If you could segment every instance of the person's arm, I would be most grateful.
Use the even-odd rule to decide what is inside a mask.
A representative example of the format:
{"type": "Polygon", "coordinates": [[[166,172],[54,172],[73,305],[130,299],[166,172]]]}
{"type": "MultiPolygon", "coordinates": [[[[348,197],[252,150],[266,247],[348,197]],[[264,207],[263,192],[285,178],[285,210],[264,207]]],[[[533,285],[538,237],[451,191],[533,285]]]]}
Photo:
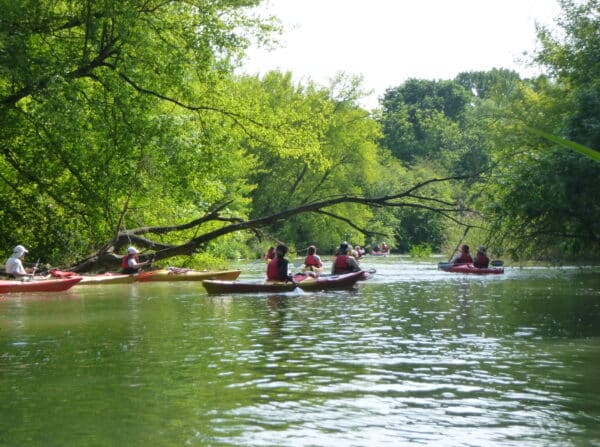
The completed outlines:
{"type": "Polygon", "coordinates": [[[356,271],[360,271],[361,269],[358,263],[355,258],[350,256],[350,257],[347,258],[348,266],[349,266],[351,271],[356,272],[356,271]]]}
{"type": "Polygon", "coordinates": [[[15,263],[15,269],[13,269],[13,276],[20,278],[30,277],[33,278],[32,270],[30,269],[25,269],[21,261],[15,263]]]}
{"type": "Polygon", "coordinates": [[[128,265],[130,268],[137,269],[149,265],[153,262],[153,259],[149,259],[148,261],[141,262],[137,262],[137,260],[133,257],[128,259],[128,265]]]}
{"type": "Polygon", "coordinates": [[[284,280],[288,278],[288,261],[285,259],[279,259],[278,263],[278,267],[279,277],[284,279],[284,280]]]}
{"type": "Polygon", "coordinates": [[[280,259],[278,264],[279,276],[281,278],[285,278],[283,279],[285,282],[289,281],[296,285],[296,283],[292,275],[288,274],[288,267],[289,263],[287,259],[280,259]]]}

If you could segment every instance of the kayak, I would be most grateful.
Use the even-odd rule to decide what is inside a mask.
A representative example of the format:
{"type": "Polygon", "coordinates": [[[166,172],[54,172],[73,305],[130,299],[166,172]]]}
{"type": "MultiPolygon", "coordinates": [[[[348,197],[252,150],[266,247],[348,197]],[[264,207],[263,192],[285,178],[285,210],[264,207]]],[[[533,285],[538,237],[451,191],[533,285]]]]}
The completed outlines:
{"type": "Polygon", "coordinates": [[[135,281],[138,275],[136,274],[124,274],[113,272],[108,272],[103,274],[91,275],[81,275],[75,272],[67,271],[63,271],[56,269],[52,269],[49,273],[56,278],[60,278],[81,277],[80,285],[116,284],[131,283],[135,281]]]}
{"type": "Polygon", "coordinates": [[[0,280],[0,293],[38,292],[54,292],[65,291],[81,281],[81,277],[75,275],[74,277],[57,279],[46,279],[26,281],[14,280],[0,280]]]}
{"type": "MultiPolygon", "coordinates": [[[[264,292],[269,293],[292,292],[297,286],[290,282],[270,281],[236,281],[214,280],[204,280],[202,283],[206,290],[209,294],[232,293],[259,293],[264,292]]],[[[351,288],[359,281],[366,280],[372,272],[360,270],[362,271],[336,275],[327,275],[316,277],[306,273],[298,273],[293,276],[294,280],[299,288],[306,291],[317,290],[326,290],[351,288]]]]}
{"type": "Polygon", "coordinates": [[[137,282],[166,281],[201,281],[210,279],[233,280],[237,279],[241,272],[240,270],[204,271],[180,268],[173,268],[148,271],[141,272],[137,278],[137,282]]]}
{"type": "Polygon", "coordinates": [[[504,267],[496,267],[480,268],[476,267],[472,264],[460,264],[454,265],[450,263],[439,263],[438,268],[446,272],[458,273],[469,274],[500,274],[504,273],[504,267]]]}
{"type": "Polygon", "coordinates": [[[102,274],[94,275],[84,275],[78,285],[95,285],[118,284],[122,284],[131,283],[135,282],[138,276],[137,274],[106,273],[102,274]]]}
{"type": "Polygon", "coordinates": [[[382,257],[387,257],[388,253],[389,252],[377,252],[371,251],[370,254],[371,256],[382,257]]]}

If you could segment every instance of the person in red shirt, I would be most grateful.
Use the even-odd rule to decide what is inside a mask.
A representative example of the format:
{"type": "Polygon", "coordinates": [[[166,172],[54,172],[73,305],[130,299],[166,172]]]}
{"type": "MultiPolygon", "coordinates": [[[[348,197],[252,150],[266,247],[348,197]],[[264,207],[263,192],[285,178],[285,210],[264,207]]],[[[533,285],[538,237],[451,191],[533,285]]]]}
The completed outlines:
{"type": "Polygon", "coordinates": [[[275,247],[271,246],[270,246],[264,256],[263,258],[268,264],[275,256],[275,251],[276,253],[275,247]]]}
{"type": "Polygon", "coordinates": [[[358,263],[354,257],[348,255],[349,247],[348,242],[342,242],[339,247],[336,251],[336,255],[332,265],[332,274],[340,274],[352,272],[360,271],[361,269],[358,263]]]}
{"type": "Polygon", "coordinates": [[[267,280],[272,281],[280,281],[287,282],[289,281],[295,283],[295,282],[292,276],[288,274],[288,266],[289,262],[285,257],[288,251],[288,246],[281,244],[277,246],[275,252],[275,256],[269,263],[267,267],[267,280]]]}
{"type": "Polygon", "coordinates": [[[482,246],[480,246],[477,251],[477,253],[473,263],[475,267],[480,268],[488,268],[490,260],[488,256],[487,258],[486,252],[486,248],[482,246]]]}
{"type": "Polygon", "coordinates": [[[469,246],[467,245],[463,245],[460,253],[458,253],[452,258],[451,263],[456,265],[457,264],[469,264],[473,263],[473,259],[469,251],[469,246]]]}
{"type": "Polygon", "coordinates": [[[317,275],[322,272],[323,268],[323,264],[321,259],[316,253],[316,247],[313,245],[309,246],[307,251],[307,255],[304,261],[304,266],[303,271],[315,272],[317,275]]]}

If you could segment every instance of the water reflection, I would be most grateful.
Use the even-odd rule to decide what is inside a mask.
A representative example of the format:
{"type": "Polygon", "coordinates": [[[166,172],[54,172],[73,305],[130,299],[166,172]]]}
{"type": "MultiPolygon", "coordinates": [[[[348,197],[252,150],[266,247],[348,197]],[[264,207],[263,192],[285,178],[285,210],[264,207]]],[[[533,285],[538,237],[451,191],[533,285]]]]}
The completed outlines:
{"type": "MultiPolygon", "coordinates": [[[[507,269],[507,274],[490,277],[455,276],[439,271],[430,263],[413,263],[392,257],[363,263],[379,272],[353,291],[271,295],[207,296],[199,284],[157,285],[147,284],[82,290],[73,295],[32,301],[23,297],[0,301],[0,439],[3,445],[46,445],[49,438],[57,445],[254,445],[258,446],[337,445],[592,445],[600,440],[600,385],[596,377],[600,361],[600,282],[597,270],[507,269]]],[[[244,273],[253,278],[264,273],[258,270],[244,273]]]]}

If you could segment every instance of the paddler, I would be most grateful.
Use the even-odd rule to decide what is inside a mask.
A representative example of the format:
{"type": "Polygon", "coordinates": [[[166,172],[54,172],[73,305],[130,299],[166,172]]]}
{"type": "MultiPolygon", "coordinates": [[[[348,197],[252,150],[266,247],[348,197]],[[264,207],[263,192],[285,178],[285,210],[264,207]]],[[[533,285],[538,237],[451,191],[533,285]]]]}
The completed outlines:
{"type": "Polygon", "coordinates": [[[285,257],[288,251],[288,246],[281,244],[276,247],[275,252],[275,256],[269,263],[267,267],[267,280],[272,281],[278,281],[287,282],[289,281],[295,284],[296,283],[292,276],[288,272],[288,267],[289,261],[285,257]]]}
{"type": "Polygon", "coordinates": [[[138,251],[135,247],[132,246],[127,249],[127,255],[123,257],[121,266],[122,268],[122,273],[127,274],[132,274],[139,273],[142,267],[153,264],[153,259],[143,262],[139,262],[138,251]]]}
{"type": "Polygon", "coordinates": [[[31,268],[24,269],[23,262],[25,255],[29,251],[22,245],[16,245],[13,250],[13,254],[8,259],[5,264],[5,270],[9,278],[13,279],[28,278],[33,278],[34,274],[34,270],[31,268]]]}

